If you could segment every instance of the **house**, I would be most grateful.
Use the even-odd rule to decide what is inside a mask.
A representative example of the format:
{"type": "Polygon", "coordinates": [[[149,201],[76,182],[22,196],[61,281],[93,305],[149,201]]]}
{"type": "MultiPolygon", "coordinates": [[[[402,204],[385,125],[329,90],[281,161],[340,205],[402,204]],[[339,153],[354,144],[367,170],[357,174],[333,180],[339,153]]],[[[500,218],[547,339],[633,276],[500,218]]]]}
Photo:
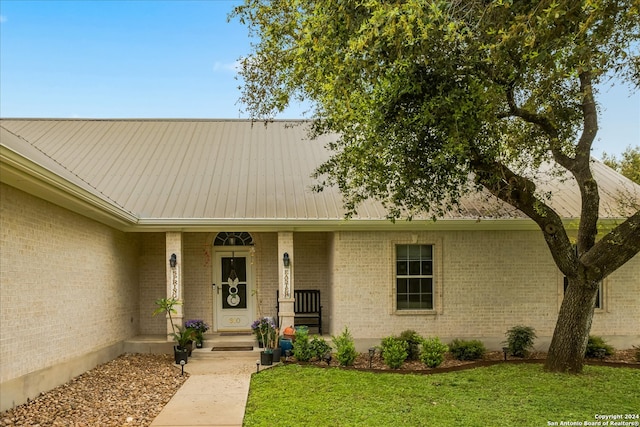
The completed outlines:
{"type": "MultiPolygon", "coordinates": [[[[213,325],[210,334],[247,331],[255,317],[280,315],[283,326],[292,324],[292,289],[320,289],[325,334],[337,335],[347,326],[361,349],[380,342],[380,338],[412,329],[426,337],[482,339],[489,348],[500,347],[507,329],[518,324],[536,328],[538,349],[548,346],[563,295],[563,277],[555,265],[537,226],[517,210],[481,193],[467,197],[460,208],[435,222],[427,217],[391,223],[379,203],[365,202],[353,218],[345,221],[340,194],[333,187],[319,193],[312,191],[311,171],[329,156],[324,146],[331,136],[309,141],[304,121],[276,121],[266,125],[244,120],[89,120],[1,119],[0,123],[1,239],[0,343],[1,409],[6,409],[126,351],[136,337],[165,337],[170,326],[162,316],[151,317],[155,299],[174,296],[182,301],[175,323],[198,317],[213,325]],[[278,289],[281,312],[276,314],[278,289]],[[291,264],[283,265],[286,253],[291,264]]],[[[591,330],[621,349],[640,343],[640,256],[636,256],[603,282],[591,330]]],[[[602,229],[618,224],[626,216],[618,202],[621,192],[640,201],[640,187],[595,160],[592,166],[601,186],[602,229]]],[[[578,192],[571,179],[548,179],[540,188],[553,193],[550,202],[575,230],[580,204],[578,192]]]]}

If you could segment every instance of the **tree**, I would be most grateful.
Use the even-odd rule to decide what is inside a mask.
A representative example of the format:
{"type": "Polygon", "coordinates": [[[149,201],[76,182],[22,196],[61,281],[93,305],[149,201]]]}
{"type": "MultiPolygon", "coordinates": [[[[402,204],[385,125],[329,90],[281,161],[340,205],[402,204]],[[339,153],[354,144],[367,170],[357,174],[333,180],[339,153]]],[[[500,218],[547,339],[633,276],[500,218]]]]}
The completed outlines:
{"type": "Polygon", "coordinates": [[[610,156],[606,153],[603,152],[603,162],[610,167],[640,185],[640,147],[634,147],[628,146],[622,154],[622,160],[617,160],[614,156],[610,156]]]}
{"type": "Polygon", "coordinates": [[[435,218],[455,206],[465,192],[482,188],[517,208],[536,222],[558,267],[568,279],[569,285],[560,311],[545,367],[548,371],[581,372],[599,282],[640,252],[640,212],[636,212],[597,241],[599,190],[590,168],[590,151],[598,126],[595,85],[612,75],[637,87],[640,82],[639,0],[450,0],[378,0],[356,1],[318,0],[247,0],[230,15],[247,24],[251,35],[257,36],[251,55],[243,59],[240,74],[244,81],[242,99],[255,119],[269,119],[295,99],[312,101],[313,134],[336,133],[338,139],[329,145],[333,156],[315,171],[321,185],[338,185],[349,213],[354,213],[362,200],[373,197],[384,203],[392,219],[427,211],[435,218]],[[544,195],[537,191],[530,172],[549,160],[576,178],[583,204],[574,248],[560,216],[546,202],[544,195]]]}

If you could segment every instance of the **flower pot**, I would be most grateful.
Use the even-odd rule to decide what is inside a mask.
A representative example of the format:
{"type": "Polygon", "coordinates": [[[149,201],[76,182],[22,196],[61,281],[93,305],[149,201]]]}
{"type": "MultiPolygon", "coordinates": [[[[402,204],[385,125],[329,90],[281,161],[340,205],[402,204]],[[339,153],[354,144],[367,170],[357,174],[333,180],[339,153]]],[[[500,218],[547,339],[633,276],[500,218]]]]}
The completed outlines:
{"type": "Polygon", "coordinates": [[[203,348],[203,342],[201,341],[196,341],[196,348],[203,348]]]}
{"type": "Polygon", "coordinates": [[[174,346],[174,353],[175,363],[177,364],[181,364],[181,361],[184,361],[184,364],[188,363],[188,350],[177,346],[174,346]]]}
{"type": "Polygon", "coordinates": [[[273,353],[270,351],[263,351],[260,353],[260,357],[261,365],[268,366],[272,365],[273,363],[273,353]]]}
{"type": "Polygon", "coordinates": [[[272,356],[273,363],[279,363],[281,359],[282,352],[280,347],[279,347],[272,349],[273,358],[272,356]]]}
{"type": "Polygon", "coordinates": [[[293,340],[282,337],[284,338],[280,338],[279,343],[279,344],[282,354],[286,354],[284,353],[288,350],[292,351],[293,347],[292,341],[293,340]]]}

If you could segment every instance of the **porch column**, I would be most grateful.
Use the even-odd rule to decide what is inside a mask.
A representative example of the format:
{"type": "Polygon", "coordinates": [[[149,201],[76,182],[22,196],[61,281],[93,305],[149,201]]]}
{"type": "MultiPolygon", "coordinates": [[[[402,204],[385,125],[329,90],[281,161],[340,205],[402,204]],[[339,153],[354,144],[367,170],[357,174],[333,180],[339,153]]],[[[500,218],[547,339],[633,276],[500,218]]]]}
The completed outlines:
{"type": "MultiPolygon", "coordinates": [[[[183,322],[183,278],[182,271],[183,257],[182,232],[166,232],[166,241],[165,245],[166,251],[166,255],[165,260],[167,268],[166,283],[166,294],[168,299],[172,298],[178,300],[179,304],[175,306],[176,314],[172,314],[173,322],[175,325],[182,326],[183,322]],[[173,255],[175,255],[175,266],[171,266],[173,255]]],[[[173,328],[167,315],[167,334],[169,334],[173,332],[173,328]]],[[[173,338],[171,336],[167,335],[167,340],[172,342],[173,338]]]]}
{"type": "Polygon", "coordinates": [[[293,232],[278,232],[278,245],[279,285],[279,311],[278,315],[279,326],[283,328],[294,325],[294,272],[295,260],[293,244],[293,232]],[[285,266],[284,258],[288,258],[288,266],[285,266]]]}

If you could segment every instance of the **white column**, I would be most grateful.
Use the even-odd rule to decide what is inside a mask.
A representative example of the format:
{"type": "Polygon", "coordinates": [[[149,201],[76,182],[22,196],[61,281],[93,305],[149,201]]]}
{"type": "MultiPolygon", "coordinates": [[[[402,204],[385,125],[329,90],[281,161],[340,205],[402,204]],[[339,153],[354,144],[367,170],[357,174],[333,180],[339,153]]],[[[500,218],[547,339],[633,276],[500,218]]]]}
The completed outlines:
{"type": "Polygon", "coordinates": [[[278,232],[278,245],[279,285],[279,326],[283,328],[294,325],[294,272],[295,260],[293,244],[293,232],[278,232]],[[283,260],[286,253],[288,256],[289,262],[289,266],[285,266],[283,260]]]}
{"type": "MultiPolygon", "coordinates": [[[[175,306],[176,313],[172,315],[173,323],[178,326],[183,326],[183,277],[182,273],[183,257],[182,232],[166,232],[166,241],[165,245],[166,251],[165,261],[166,269],[166,294],[168,299],[174,299],[180,303],[175,306]],[[175,255],[176,264],[173,268],[170,263],[173,255],[175,255]]],[[[173,328],[167,315],[167,334],[173,333],[173,328]]],[[[167,336],[168,341],[174,340],[171,336],[167,336]]]]}

